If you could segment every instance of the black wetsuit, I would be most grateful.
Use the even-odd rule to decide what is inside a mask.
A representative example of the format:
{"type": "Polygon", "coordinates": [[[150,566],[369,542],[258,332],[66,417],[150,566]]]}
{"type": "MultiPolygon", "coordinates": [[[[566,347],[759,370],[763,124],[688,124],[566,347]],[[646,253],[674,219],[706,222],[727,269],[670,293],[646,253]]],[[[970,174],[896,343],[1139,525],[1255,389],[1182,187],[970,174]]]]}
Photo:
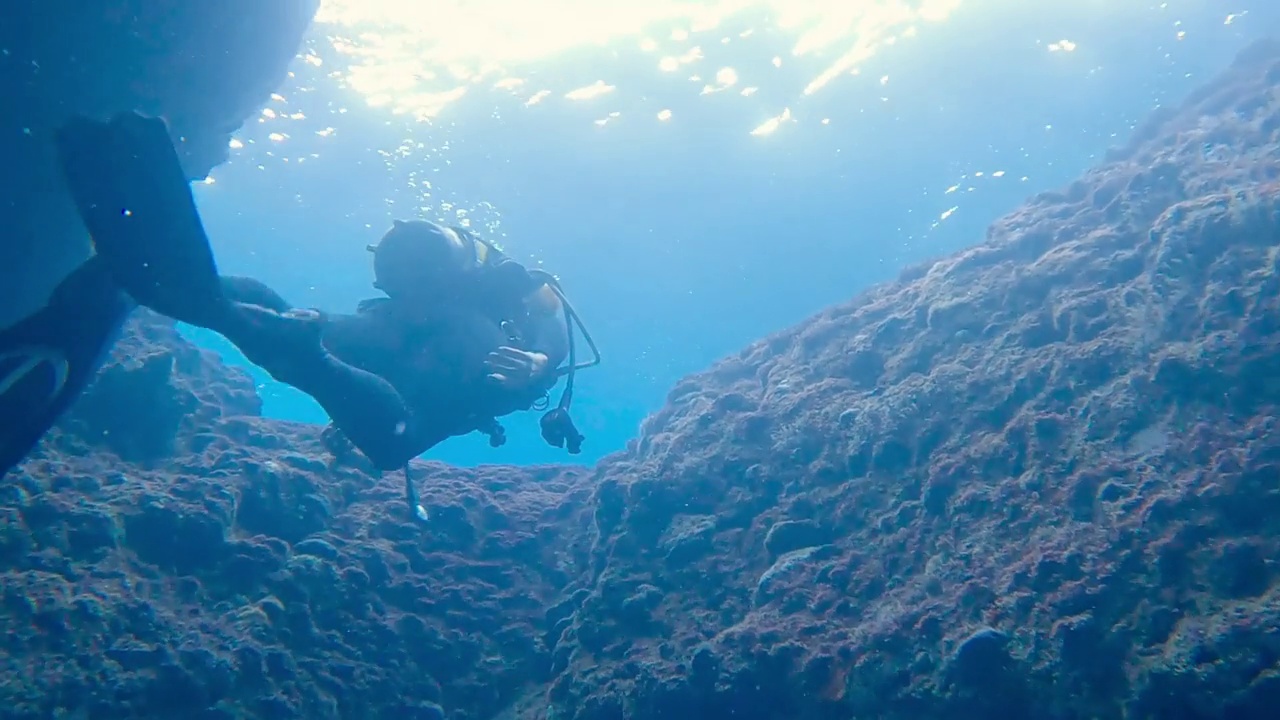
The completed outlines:
{"type": "MultiPolygon", "coordinates": [[[[428,327],[397,326],[388,302],[368,304],[354,315],[296,314],[276,292],[251,279],[220,276],[174,148],[162,121],[125,113],[105,123],[80,118],[70,122],[57,139],[67,184],[98,252],[60,284],[44,309],[0,332],[0,475],[19,463],[91,380],[131,311],[139,303],[171,318],[221,333],[268,374],[314,397],[345,436],[381,470],[397,469],[445,438],[490,426],[493,418],[530,405],[555,379],[518,397],[483,383],[482,362],[471,364],[469,382],[439,383],[429,375],[449,364],[439,349],[448,347],[449,337],[410,336],[428,327]],[[408,354],[370,352],[396,342],[408,354]]],[[[500,258],[474,284],[462,307],[491,320],[471,327],[490,334],[490,341],[520,325],[515,303],[532,278],[517,264],[500,258]]]]}
{"type": "MultiPolygon", "coordinates": [[[[293,315],[287,301],[261,282],[245,277],[222,277],[224,308],[201,317],[201,325],[226,337],[251,361],[279,380],[311,395],[324,407],[336,427],[380,470],[394,470],[447,438],[476,431],[494,432],[497,417],[531,406],[554,382],[554,374],[522,393],[507,392],[484,380],[484,356],[501,344],[524,344],[505,335],[500,321],[469,311],[455,311],[414,327],[399,320],[390,301],[365,302],[356,314],[293,315]]],[[[87,386],[136,303],[117,286],[105,262],[95,256],[62,281],[44,308],[16,325],[0,331],[0,379],[15,376],[12,388],[0,394],[0,421],[7,427],[0,435],[0,474],[18,463],[87,386]],[[18,383],[16,373],[24,368],[28,376],[18,383]]],[[[510,323],[521,324],[513,313],[510,323]]]]}
{"type": "MultiPolygon", "coordinates": [[[[381,470],[395,469],[448,438],[476,431],[486,432],[496,444],[502,431],[495,418],[529,408],[553,386],[557,376],[551,371],[520,392],[512,392],[487,381],[484,362],[489,352],[504,344],[534,350],[551,347],[549,372],[563,359],[561,337],[539,337],[537,324],[529,322],[522,300],[529,287],[519,283],[485,288],[487,303],[465,298],[417,322],[406,320],[388,298],[364,301],[355,314],[322,314],[318,320],[297,321],[319,330],[319,342],[281,343],[275,334],[251,355],[244,346],[254,344],[262,331],[256,328],[242,335],[235,324],[214,328],[240,347],[247,357],[280,380],[314,395],[325,383],[344,388],[346,393],[381,394],[386,388],[369,387],[369,375],[393,388],[405,411],[404,427],[375,423],[373,428],[359,418],[331,414],[334,425],[381,470]],[[337,379],[312,378],[312,367],[325,368],[329,375],[341,368],[346,377],[337,379]]],[[[224,277],[224,290],[245,311],[282,318],[293,308],[279,295],[256,279],[224,277]]],[[[523,268],[509,267],[511,276],[523,268]]]]}

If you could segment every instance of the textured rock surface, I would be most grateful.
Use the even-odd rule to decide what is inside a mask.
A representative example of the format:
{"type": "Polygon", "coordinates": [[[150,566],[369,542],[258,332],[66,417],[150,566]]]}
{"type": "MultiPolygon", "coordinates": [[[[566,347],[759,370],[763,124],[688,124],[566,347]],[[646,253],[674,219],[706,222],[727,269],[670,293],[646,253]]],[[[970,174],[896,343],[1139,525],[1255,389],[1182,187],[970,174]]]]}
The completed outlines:
{"type": "Polygon", "coordinates": [[[7,485],[0,533],[6,651],[0,659],[0,673],[12,680],[2,690],[10,718],[55,718],[55,711],[88,710],[88,717],[160,717],[437,718],[439,705],[473,711],[449,717],[489,717],[524,683],[544,678],[549,662],[542,642],[544,614],[573,572],[568,540],[557,532],[564,508],[585,505],[587,494],[573,474],[542,478],[496,472],[485,475],[423,467],[424,501],[437,519],[431,536],[424,537],[405,515],[400,484],[375,481],[354,471],[327,472],[312,430],[245,419],[230,421],[200,454],[183,456],[160,472],[129,468],[93,459],[65,457],[7,485]]]}
{"type": "Polygon", "coordinates": [[[613,719],[970,718],[1270,718],[1280,697],[1275,556],[1280,549],[1280,216],[1280,46],[1259,45],[1180,110],[1154,120],[1104,165],[1062,192],[1043,194],[994,226],[985,244],[902,277],[683,381],[629,449],[592,470],[489,468],[473,471],[416,465],[434,524],[424,532],[408,520],[398,480],[325,464],[315,429],[257,419],[244,382],[145,317],[84,405],[0,493],[0,590],[3,596],[0,704],[14,717],[314,718],[613,719]],[[170,443],[149,447],[148,466],[119,459],[145,441],[103,450],[92,404],[125,386],[153,388],[170,443]],[[165,374],[155,354],[167,353],[182,372],[165,374]],[[172,421],[179,406],[199,420],[172,421]]]}
{"type": "Polygon", "coordinates": [[[3,718],[98,717],[197,718],[440,718],[493,716],[525,685],[545,680],[551,662],[544,636],[562,589],[581,574],[585,534],[564,532],[589,503],[587,470],[493,469],[482,474],[427,464],[415,467],[433,523],[427,535],[407,516],[400,478],[375,479],[355,469],[327,467],[317,428],[262,420],[250,379],[183,341],[166,321],[141,313],[82,402],[24,466],[0,488],[0,633],[6,638],[1,660],[3,718]],[[141,450],[146,459],[129,463],[118,455],[141,450]],[[121,402],[126,388],[139,402],[121,402]]]}
{"type": "Polygon", "coordinates": [[[1280,47],[1257,45],[1177,112],[1152,120],[1129,145],[1063,192],[1043,194],[995,225],[980,247],[921,268],[682,383],[627,456],[601,469],[589,594],[556,650],[566,663],[550,693],[565,717],[590,720],[627,716],[952,718],[959,717],[1267,717],[1278,696],[1276,555],[1280,545],[1280,437],[1276,425],[1280,386],[1280,47]],[[656,596],[638,621],[625,604],[638,593],[656,596]]]}
{"type": "Polygon", "coordinates": [[[117,0],[94,3],[71,0],[6,0],[0,31],[0,156],[6,160],[0,177],[0,226],[6,229],[0,241],[0,326],[9,324],[41,303],[56,282],[89,252],[87,241],[56,170],[50,134],[74,112],[103,118],[121,111],[136,110],[167,117],[176,137],[185,138],[180,147],[189,175],[200,178],[225,158],[228,138],[281,82],[320,0],[229,0],[195,3],[178,0],[117,0]]]}
{"type": "Polygon", "coordinates": [[[181,339],[172,321],[144,310],[135,311],[122,338],[92,384],[60,424],[44,447],[55,447],[63,453],[88,454],[97,448],[106,450],[125,460],[145,465],[160,464],[175,454],[199,452],[215,435],[209,428],[222,416],[257,416],[262,405],[250,376],[221,365],[214,353],[197,348],[181,339]]]}

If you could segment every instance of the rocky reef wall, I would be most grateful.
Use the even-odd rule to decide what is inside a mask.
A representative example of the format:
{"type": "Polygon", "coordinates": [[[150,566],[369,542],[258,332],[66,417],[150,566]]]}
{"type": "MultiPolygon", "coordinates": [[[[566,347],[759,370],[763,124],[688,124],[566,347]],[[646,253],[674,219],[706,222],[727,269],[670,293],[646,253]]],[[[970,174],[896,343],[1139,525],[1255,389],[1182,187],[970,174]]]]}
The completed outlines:
{"type": "Polygon", "coordinates": [[[17,720],[64,716],[179,718],[446,718],[462,720],[1073,718],[1270,718],[1280,697],[1279,598],[1275,564],[1280,537],[1280,44],[1258,44],[1182,106],[1155,117],[1101,165],[1062,191],[1042,194],[994,225],[983,244],[921,267],[682,381],[628,449],[591,469],[489,467],[471,471],[416,463],[433,526],[419,529],[405,511],[399,480],[328,462],[314,428],[259,419],[248,380],[178,340],[162,320],[140,316],[111,366],[65,424],[0,492],[0,586],[3,596],[0,704],[17,720]],[[103,419],[99,409],[138,392],[156,399],[132,428],[103,419]]]}
{"type": "Polygon", "coordinates": [[[0,158],[5,158],[0,178],[0,228],[0,326],[8,325],[41,304],[56,283],[90,251],[86,235],[62,184],[53,154],[52,133],[73,113],[102,118],[133,109],[169,119],[190,177],[201,178],[226,158],[228,138],[280,86],[320,0],[226,0],[196,3],[179,0],[117,0],[93,3],[76,0],[6,0],[0,29],[0,158]]]}
{"type": "Polygon", "coordinates": [[[1273,560],[1280,549],[1280,427],[1280,45],[1258,44],[1178,109],[1151,119],[1126,146],[1064,191],[1041,194],[991,228],[986,243],[921,267],[680,384],[628,454],[601,468],[596,495],[589,590],[559,639],[550,696],[564,718],[643,717],[858,718],[1263,718],[1276,701],[1278,593],[1273,560]]]}

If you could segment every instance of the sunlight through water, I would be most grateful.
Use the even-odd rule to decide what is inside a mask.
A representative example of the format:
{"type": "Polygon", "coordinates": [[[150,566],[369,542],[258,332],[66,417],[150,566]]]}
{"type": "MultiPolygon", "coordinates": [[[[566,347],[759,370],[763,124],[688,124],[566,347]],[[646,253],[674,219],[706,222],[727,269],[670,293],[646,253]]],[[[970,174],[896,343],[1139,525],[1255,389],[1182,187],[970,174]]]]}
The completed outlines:
{"type": "MultiPolygon", "coordinates": [[[[578,87],[551,87],[539,72],[573,52],[641,52],[655,72],[682,74],[704,94],[728,91],[751,97],[762,78],[745,77],[743,71],[714,62],[719,48],[764,32],[784,34],[790,47],[790,58],[774,58],[774,67],[801,57],[821,68],[795,94],[797,98],[818,92],[843,75],[856,74],[860,65],[883,47],[915,34],[919,25],[946,20],[963,0],[658,0],[640,3],[629,0],[544,0],[533,4],[508,0],[447,0],[425,3],[414,0],[323,0],[317,23],[340,58],[334,71],[342,82],[374,105],[427,121],[470,94],[488,91],[514,92],[530,105],[556,98],[575,102],[629,90],[615,78],[601,77],[578,87]]],[[[778,107],[771,118],[750,132],[765,136],[792,118],[791,108],[778,107]]],[[[654,120],[668,120],[671,111],[663,110],[654,120]]]]}
{"type": "MultiPolygon", "coordinates": [[[[637,124],[675,124],[756,139],[785,134],[802,143],[819,135],[789,133],[788,128],[837,126],[842,134],[824,133],[835,153],[875,150],[874,143],[852,144],[851,123],[879,109],[882,122],[907,122],[904,111],[962,120],[955,95],[963,82],[934,98],[919,88],[921,62],[981,69],[982,58],[938,56],[939,37],[1008,21],[1008,42],[1057,58],[1054,84],[1072,77],[1088,84],[1111,70],[1098,61],[1097,38],[1081,37],[1080,27],[1017,36],[1035,14],[1070,20],[1077,11],[1071,0],[1047,0],[1041,11],[1028,14],[1025,0],[656,0],[545,0],[535,3],[494,0],[321,0],[320,10],[286,82],[258,116],[238,131],[229,148],[236,164],[259,171],[288,173],[349,172],[352,163],[384,168],[386,183],[374,201],[344,209],[348,216],[367,218],[370,229],[387,217],[414,216],[477,227],[499,240],[505,237],[500,209],[463,191],[468,166],[454,165],[459,151],[489,117],[506,123],[511,113],[531,109],[526,129],[552,118],[558,127],[630,125],[614,139],[635,138],[637,124]]],[[[966,215],[974,198],[998,187],[1031,183],[1038,158],[1071,141],[1072,125],[1059,125],[1048,115],[1037,133],[1046,139],[1023,136],[1013,147],[993,146],[979,159],[958,160],[945,176],[922,180],[919,231],[927,234],[966,215]]],[[[1151,40],[1159,65],[1175,73],[1171,43],[1182,44],[1187,34],[1180,9],[1125,0],[1091,21],[1098,28],[1148,12],[1157,17],[1151,40]]],[[[1222,27],[1239,26],[1247,10],[1218,16],[1222,27]]],[[[313,201],[311,190],[299,189],[291,198],[300,208],[313,201]]],[[[282,176],[275,181],[293,188],[302,183],[282,176]]],[[[986,42],[1005,42],[1004,35],[992,35],[986,42]]]]}

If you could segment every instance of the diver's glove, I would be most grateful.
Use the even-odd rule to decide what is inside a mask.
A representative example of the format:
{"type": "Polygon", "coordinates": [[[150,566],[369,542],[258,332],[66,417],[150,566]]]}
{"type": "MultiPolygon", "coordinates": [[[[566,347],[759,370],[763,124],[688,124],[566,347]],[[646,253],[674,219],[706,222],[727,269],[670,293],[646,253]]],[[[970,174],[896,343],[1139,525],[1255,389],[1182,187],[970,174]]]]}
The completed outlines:
{"type": "Polygon", "coordinates": [[[507,439],[505,428],[500,424],[496,418],[489,418],[479,424],[477,430],[488,437],[490,447],[497,448],[505,445],[507,439]]]}

